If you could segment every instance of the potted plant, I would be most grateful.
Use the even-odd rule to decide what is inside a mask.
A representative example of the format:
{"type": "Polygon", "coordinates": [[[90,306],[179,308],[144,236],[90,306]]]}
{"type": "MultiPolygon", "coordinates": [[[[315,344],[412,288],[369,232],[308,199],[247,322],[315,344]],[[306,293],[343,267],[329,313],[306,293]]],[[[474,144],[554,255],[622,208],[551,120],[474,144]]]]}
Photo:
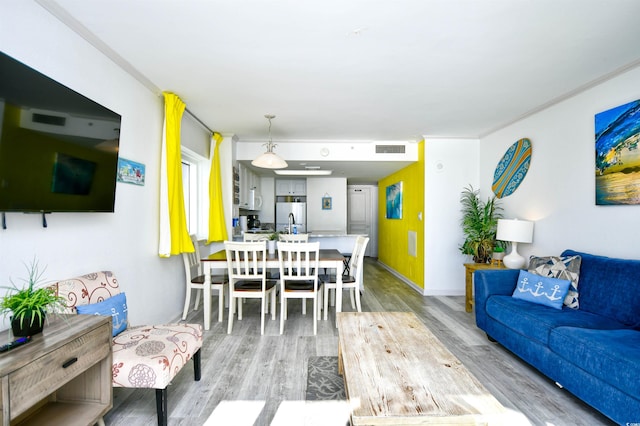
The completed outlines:
{"type": "Polygon", "coordinates": [[[500,241],[497,240],[493,249],[493,251],[491,257],[492,261],[502,261],[506,253],[505,254],[504,242],[500,241]]]}
{"type": "Polygon", "coordinates": [[[459,248],[463,254],[472,255],[475,263],[487,263],[496,246],[496,237],[497,223],[498,219],[502,217],[501,208],[495,196],[488,198],[486,202],[482,201],[479,196],[479,190],[475,190],[470,186],[462,191],[461,196],[461,209],[462,215],[461,224],[465,239],[463,243],[459,248]]]}
{"type": "Polygon", "coordinates": [[[54,311],[64,306],[64,302],[62,298],[57,296],[54,289],[50,287],[38,287],[45,269],[41,270],[35,258],[30,265],[24,265],[27,267],[29,278],[24,280],[27,285],[20,288],[11,281],[12,286],[3,288],[8,291],[0,301],[0,311],[4,316],[11,315],[11,324],[14,336],[29,336],[42,332],[47,311],[54,311]]]}
{"type": "Polygon", "coordinates": [[[276,242],[277,242],[279,238],[279,232],[275,232],[271,234],[270,233],[269,237],[267,245],[268,245],[268,251],[271,255],[275,253],[276,246],[276,242]]]}

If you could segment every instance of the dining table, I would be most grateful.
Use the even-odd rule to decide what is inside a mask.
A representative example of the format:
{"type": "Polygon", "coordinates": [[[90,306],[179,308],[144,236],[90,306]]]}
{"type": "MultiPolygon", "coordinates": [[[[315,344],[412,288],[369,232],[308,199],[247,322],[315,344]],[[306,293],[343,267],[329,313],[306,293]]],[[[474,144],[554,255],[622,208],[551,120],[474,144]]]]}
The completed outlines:
{"type": "MultiPolygon", "coordinates": [[[[211,271],[214,269],[227,269],[226,250],[221,250],[201,259],[203,268],[204,281],[203,296],[204,326],[205,330],[210,330],[211,314],[211,271]]],[[[336,290],[335,307],[336,313],[341,312],[342,302],[342,277],[345,257],[336,249],[319,249],[319,268],[330,269],[335,269],[336,273],[336,290]]],[[[269,269],[279,269],[279,263],[277,250],[272,253],[267,252],[265,263],[265,267],[269,269]]]]}

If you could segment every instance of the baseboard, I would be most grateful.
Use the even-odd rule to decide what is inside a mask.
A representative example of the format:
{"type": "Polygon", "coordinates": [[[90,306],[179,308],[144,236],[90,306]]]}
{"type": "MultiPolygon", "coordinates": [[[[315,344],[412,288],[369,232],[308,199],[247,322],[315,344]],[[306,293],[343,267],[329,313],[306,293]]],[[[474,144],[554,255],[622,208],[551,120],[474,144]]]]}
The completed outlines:
{"type": "Polygon", "coordinates": [[[377,262],[381,267],[385,269],[401,281],[406,284],[412,289],[416,291],[419,295],[424,295],[424,289],[423,289],[409,279],[390,267],[379,260],[377,262]]]}

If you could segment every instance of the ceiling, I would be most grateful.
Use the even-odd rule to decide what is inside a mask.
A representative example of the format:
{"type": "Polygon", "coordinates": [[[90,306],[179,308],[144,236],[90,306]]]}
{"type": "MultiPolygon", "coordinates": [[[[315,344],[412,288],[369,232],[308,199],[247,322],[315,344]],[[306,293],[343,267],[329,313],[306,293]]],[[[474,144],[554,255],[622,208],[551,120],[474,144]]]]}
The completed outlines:
{"type": "Polygon", "coordinates": [[[326,140],[416,141],[423,136],[478,138],[632,67],[640,65],[640,24],[640,0],[307,0],[303,1],[283,0],[35,0],[154,91],[173,91],[186,103],[187,109],[214,131],[236,134],[240,141],[265,140],[268,126],[264,114],[274,114],[272,137],[278,143],[326,140]]]}

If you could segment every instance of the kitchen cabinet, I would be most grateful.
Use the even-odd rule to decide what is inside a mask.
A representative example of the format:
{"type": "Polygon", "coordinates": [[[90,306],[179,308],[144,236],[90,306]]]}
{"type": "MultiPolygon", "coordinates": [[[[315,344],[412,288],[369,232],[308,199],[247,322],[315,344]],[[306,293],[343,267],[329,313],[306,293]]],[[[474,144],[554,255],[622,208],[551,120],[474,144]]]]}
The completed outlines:
{"type": "Polygon", "coordinates": [[[251,199],[251,190],[255,190],[254,193],[256,197],[260,197],[261,190],[260,177],[249,168],[241,163],[238,163],[239,183],[239,208],[250,209],[252,200],[251,199]]]}
{"type": "Polygon", "coordinates": [[[302,179],[277,179],[275,184],[276,188],[276,196],[306,196],[306,180],[302,179]]]}

